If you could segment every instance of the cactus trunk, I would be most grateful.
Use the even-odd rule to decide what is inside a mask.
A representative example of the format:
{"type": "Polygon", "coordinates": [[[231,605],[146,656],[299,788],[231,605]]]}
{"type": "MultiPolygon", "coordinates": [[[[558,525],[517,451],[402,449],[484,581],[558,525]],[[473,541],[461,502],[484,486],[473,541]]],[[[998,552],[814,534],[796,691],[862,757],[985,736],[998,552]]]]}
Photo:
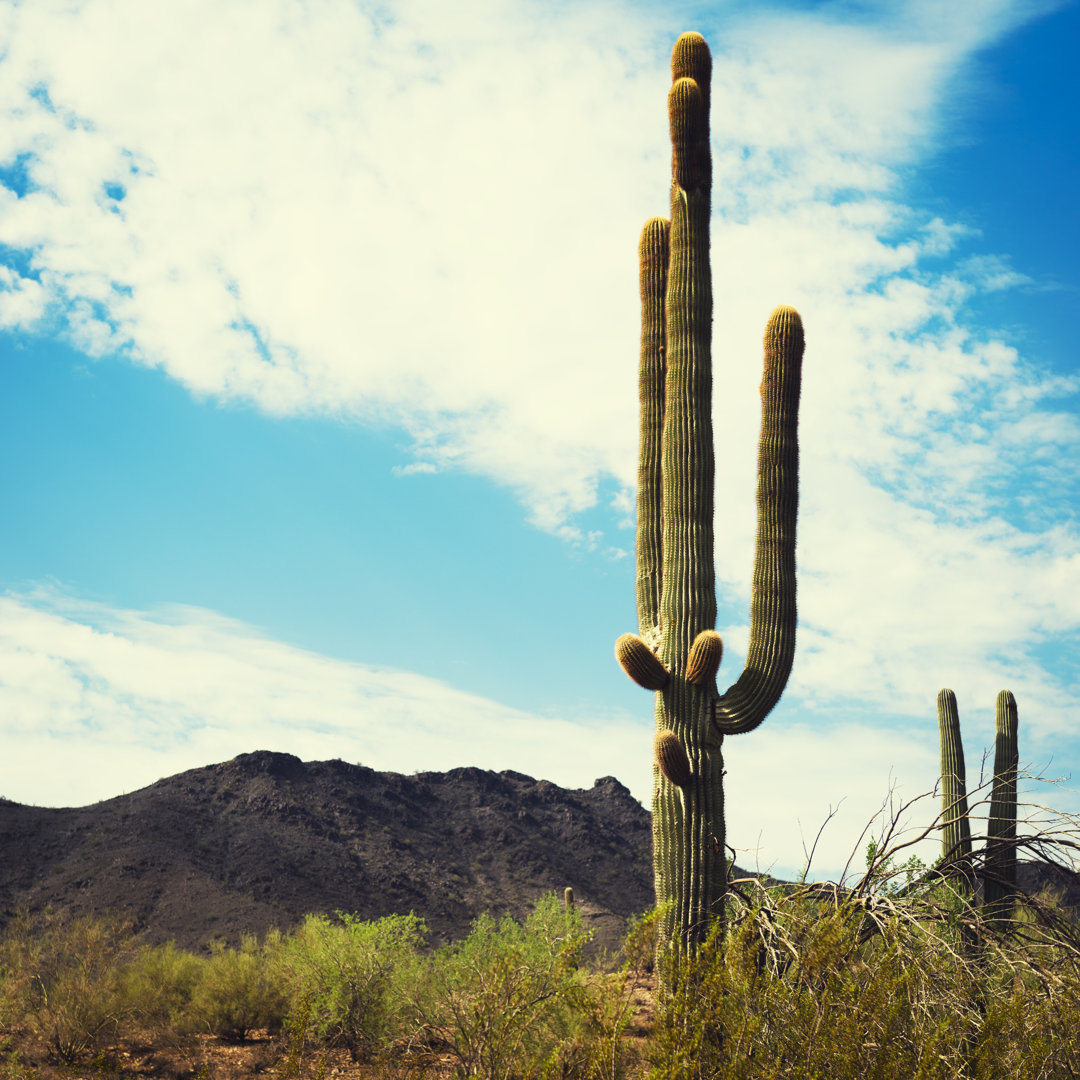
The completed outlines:
{"type": "Polygon", "coordinates": [[[942,856],[946,861],[969,860],[972,850],[966,790],[966,773],[956,698],[952,689],[941,689],[937,701],[941,756],[942,837],[942,856]]]}
{"type": "Polygon", "coordinates": [[[984,881],[984,901],[992,914],[1005,914],[1010,897],[1016,891],[1016,845],[1018,741],[1017,736],[1017,708],[1015,698],[1009,690],[1003,690],[997,695],[995,711],[995,743],[994,776],[987,833],[986,870],[984,881]]]}
{"type": "Polygon", "coordinates": [[[615,654],[631,679],[656,692],[653,820],[656,893],[662,911],[660,950],[691,951],[703,940],[713,919],[721,916],[726,879],[722,736],[755,728],[779,698],[792,664],[795,628],[795,532],[797,501],[797,413],[803,345],[801,322],[792,308],[777,308],[766,329],[762,435],[759,450],[758,520],[750,649],[746,671],[724,696],[718,696],[713,679],[723,650],[717,634],[713,544],[714,486],[711,347],[712,311],[709,232],[711,181],[708,119],[711,56],[702,36],[685,33],[674,46],[668,107],[672,145],[671,220],[651,219],[642,232],[639,248],[642,322],[639,386],[641,402],[636,586],[639,634],[620,637],[615,654]]]}

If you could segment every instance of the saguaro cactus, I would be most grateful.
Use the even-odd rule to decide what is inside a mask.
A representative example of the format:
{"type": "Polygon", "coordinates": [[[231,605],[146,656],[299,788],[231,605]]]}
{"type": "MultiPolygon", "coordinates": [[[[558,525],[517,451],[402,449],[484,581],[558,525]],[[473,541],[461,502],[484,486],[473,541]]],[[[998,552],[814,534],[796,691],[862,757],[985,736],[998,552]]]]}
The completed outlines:
{"type": "MultiPolygon", "coordinates": [[[[1016,885],[1016,844],[1018,740],[1017,735],[1018,714],[1015,696],[1008,690],[1001,690],[997,696],[995,707],[995,753],[986,847],[983,862],[983,899],[988,908],[1000,912],[1016,885]]],[[[941,751],[941,763],[943,822],[942,852],[945,859],[970,858],[972,849],[965,783],[963,752],[955,694],[950,689],[944,688],[939,692],[937,701],[941,751]]]]}
{"type": "Polygon", "coordinates": [[[1010,895],[1015,892],[1017,874],[1016,861],[1017,779],[1018,757],[1017,724],[1018,718],[1016,700],[1009,690],[1001,690],[995,702],[995,743],[994,776],[987,833],[986,874],[984,881],[984,901],[989,908],[1004,911],[1010,895]]]}
{"type": "Polygon", "coordinates": [[[966,774],[956,698],[952,689],[943,688],[938,694],[937,705],[941,754],[942,832],[942,856],[951,860],[969,860],[971,853],[971,841],[966,792],[966,774]]]}
{"type": "Polygon", "coordinates": [[[616,656],[629,677],[656,693],[653,821],[656,894],[664,912],[660,945],[692,950],[705,936],[711,918],[720,915],[726,880],[722,738],[756,728],[780,697],[792,665],[795,633],[795,540],[798,472],[797,419],[803,345],[801,319],[791,307],[775,309],[765,331],[757,497],[758,515],[748,660],[742,675],[722,696],[714,682],[722,651],[716,621],[713,538],[714,484],[711,390],[712,305],[709,234],[711,175],[708,117],[711,56],[703,37],[693,33],[680,36],[672,52],[673,83],[668,100],[672,150],[671,218],[647,221],[639,245],[642,321],[639,388],[641,409],[637,512],[637,608],[639,635],[626,634],[616,643],[616,656]]]}

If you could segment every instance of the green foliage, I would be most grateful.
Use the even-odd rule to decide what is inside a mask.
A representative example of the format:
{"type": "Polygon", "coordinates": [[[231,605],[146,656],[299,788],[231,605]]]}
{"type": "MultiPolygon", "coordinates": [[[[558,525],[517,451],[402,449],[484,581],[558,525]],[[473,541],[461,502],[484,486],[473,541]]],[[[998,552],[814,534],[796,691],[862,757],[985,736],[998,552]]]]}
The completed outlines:
{"type": "Polygon", "coordinates": [[[127,1010],[139,1026],[158,1033],[181,1033],[193,1030],[195,1023],[191,1008],[192,997],[203,978],[206,960],[176,946],[172,941],[156,947],[143,946],[123,969],[120,981],[121,995],[127,1006],[127,1010]]]}
{"type": "Polygon", "coordinates": [[[190,1015],[194,1026],[208,1032],[241,1042],[254,1029],[279,1030],[287,1013],[287,1000],[280,975],[281,935],[271,934],[261,945],[254,935],[244,935],[237,949],[218,942],[213,945],[211,955],[205,962],[191,996],[190,1015]]]}
{"type": "Polygon", "coordinates": [[[927,867],[924,861],[915,855],[900,863],[897,854],[888,851],[877,841],[872,839],[868,843],[866,851],[866,864],[865,891],[893,896],[908,894],[926,880],[927,867]]]}
{"type": "MultiPolygon", "coordinates": [[[[749,903],[733,903],[726,938],[717,924],[698,956],[667,973],[672,992],[661,1007],[651,1046],[651,1080],[771,1080],[917,1077],[929,1080],[1075,1076],[1080,1068],[1080,939],[1075,921],[1040,901],[1031,901],[1023,933],[1005,932],[974,905],[958,908],[954,891],[931,885],[906,894],[893,888],[887,875],[876,892],[805,886],[792,890],[760,890],[749,903]]],[[[870,864],[895,865],[895,858],[872,850],[870,864]]]]}
{"type": "Polygon", "coordinates": [[[129,930],[119,920],[87,917],[71,918],[47,913],[34,919],[24,916],[12,920],[0,941],[0,967],[5,973],[5,998],[9,1013],[18,1018],[48,1046],[54,1057],[69,1063],[113,1037],[129,1012],[121,990],[121,970],[135,950],[129,930]]]}
{"type": "Polygon", "coordinates": [[[521,923],[508,916],[497,922],[487,913],[477,918],[467,938],[437,950],[426,962],[414,987],[413,1005],[419,1029],[432,1051],[445,1053],[452,1059],[455,1077],[483,1080],[508,1080],[559,1075],[578,1075],[590,1055],[591,1000],[579,965],[580,951],[589,936],[582,928],[578,912],[564,908],[552,893],[521,923]]]}
{"type": "Polygon", "coordinates": [[[279,1080],[319,1080],[341,1066],[333,1055],[346,1048],[375,1076],[447,1076],[472,1080],[726,1080],[852,1080],[918,1077],[924,1080],[1053,1080],[1080,1075],[1080,930],[1075,915],[1050,894],[1022,899],[1007,924],[937,874],[904,857],[908,848],[869,846],[866,872],[853,888],[814,884],[745,890],[729,896],[725,936],[718,919],[693,959],[663,950],[661,980],[669,989],[652,1026],[634,1013],[647,985],[662,913],[654,911],[633,923],[623,945],[622,970],[590,971],[580,952],[586,939],[579,913],[549,894],[524,921],[480,917],[465,940],[425,953],[422,921],[410,916],[366,922],[354,916],[309,916],[289,937],[244,938],[237,949],[218,944],[210,957],[198,957],[170,945],[140,948],[124,928],[106,920],[15,919],[0,942],[0,1080],[36,1080],[46,1052],[67,1062],[63,1075],[118,1076],[123,1072],[115,1038],[180,1045],[193,1029],[238,1039],[256,1027],[282,1028],[280,1042],[265,1045],[279,1080]]]}
{"type": "Polygon", "coordinates": [[[281,963],[290,1003],[290,1038],[346,1046],[354,1061],[369,1060],[386,1051],[402,1030],[401,1001],[404,984],[414,979],[418,952],[426,933],[424,921],[415,916],[389,916],[370,922],[339,912],[334,920],[324,915],[309,915],[282,947],[281,963]]]}

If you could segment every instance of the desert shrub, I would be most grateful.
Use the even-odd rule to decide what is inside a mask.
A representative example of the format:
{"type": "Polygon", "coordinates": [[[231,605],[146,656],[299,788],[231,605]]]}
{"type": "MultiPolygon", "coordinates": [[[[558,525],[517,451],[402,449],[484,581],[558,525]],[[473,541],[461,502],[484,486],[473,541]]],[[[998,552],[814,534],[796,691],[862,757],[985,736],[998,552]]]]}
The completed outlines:
{"type": "Polygon", "coordinates": [[[118,920],[91,916],[75,918],[47,913],[33,918],[22,916],[12,920],[0,941],[0,964],[5,974],[5,995],[9,1016],[42,1039],[55,1057],[70,1063],[114,1037],[129,1011],[120,988],[123,964],[133,955],[136,943],[128,927],[118,920]]]}
{"type": "Polygon", "coordinates": [[[355,1061],[368,1060],[385,1052],[403,1028],[401,985],[414,980],[419,950],[427,931],[424,922],[416,916],[390,916],[367,922],[354,915],[338,913],[336,918],[310,914],[282,947],[281,965],[289,997],[289,1021],[290,1041],[313,1039],[331,1046],[345,1046],[355,1061]]]}
{"type": "Polygon", "coordinates": [[[630,921],[620,949],[622,964],[617,970],[610,970],[610,960],[587,978],[588,996],[582,1007],[581,1034],[576,1041],[578,1050],[577,1059],[564,1051],[562,1064],[567,1066],[563,1075],[598,1080],[623,1080],[624,1076],[639,1076],[642,1057],[641,1046],[627,1037],[631,1034],[642,1035],[641,1028],[631,1029],[631,1022],[641,999],[638,994],[651,988],[661,910],[656,908],[630,921]]]}
{"type": "Polygon", "coordinates": [[[576,912],[565,910],[552,893],[521,923],[508,916],[497,922],[486,913],[476,920],[466,938],[437,950],[420,969],[411,997],[418,1030],[432,1050],[445,1053],[453,1063],[454,1076],[486,1080],[510,1080],[548,1075],[584,1075],[595,1047],[591,1023],[595,1010],[580,963],[581,947],[589,939],[576,912]]]}
{"type": "Polygon", "coordinates": [[[241,1042],[253,1029],[279,1030],[287,1012],[287,998],[282,981],[280,961],[281,937],[274,932],[261,944],[254,935],[244,935],[237,949],[218,942],[212,944],[210,957],[204,961],[199,978],[192,991],[189,1016],[191,1027],[241,1042]]]}
{"type": "Polygon", "coordinates": [[[181,1034],[194,1029],[196,1023],[192,1013],[192,1001],[196,988],[202,979],[206,960],[190,952],[177,948],[172,941],[155,947],[143,946],[123,969],[120,982],[120,991],[134,1022],[156,1035],[181,1034]]]}
{"type": "Polygon", "coordinates": [[[985,1080],[1001,1077],[1050,1078],[1076,1076],[1080,1067],[1080,947],[1075,925],[1042,901],[1028,901],[1027,915],[1004,926],[975,907],[958,904],[956,893],[929,875],[909,891],[828,889],[760,890],[747,902],[732,900],[726,936],[717,928],[693,962],[672,965],[670,995],[661,1007],[650,1051],[653,1080],[815,1078],[834,1080],[902,1077],[985,1080]]]}

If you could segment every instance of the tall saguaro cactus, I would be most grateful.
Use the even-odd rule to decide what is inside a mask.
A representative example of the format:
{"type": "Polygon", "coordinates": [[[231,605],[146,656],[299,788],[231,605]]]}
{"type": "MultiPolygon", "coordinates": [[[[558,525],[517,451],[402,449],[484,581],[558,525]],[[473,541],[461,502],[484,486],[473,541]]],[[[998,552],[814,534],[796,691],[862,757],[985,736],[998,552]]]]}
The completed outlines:
{"type": "Polygon", "coordinates": [[[966,773],[956,697],[951,689],[944,688],[938,693],[937,704],[941,757],[942,822],[942,854],[947,859],[969,860],[972,850],[966,791],[966,773]]]}
{"type": "Polygon", "coordinates": [[[986,862],[986,876],[984,882],[984,901],[989,908],[1003,911],[1011,894],[1016,891],[1016,846],[1018,745],[1017,734],[1018,713],[1015,698],[1009,690],[1001,690],[995,702],[995,743],[994,776],[987,833],[986,862]]]}
{"type": "Polygon", "coordinates": [[[716,630],[711,354],[712,312],[709,230],[711,187],[709,132],[710,53],[702,36],[693,33],[680,36],[672,52],[672,83],[668,103],[672,148],[671,217],[647,221],[639,245],[642,321],[639,388],[641,404],[637,544],[637,608],[639,635],[626,634],[616,644],[616,656],[631,679],[656,693],[653,821],[656,894],[665,913],[660,941],[680,952],[693,948],[705,937],[711,918],[720,915],[726,880],[722,736],[746,732],[758,726],[780,697],[792,665],[795,634],[795,540],[798,474],[797,421],[804,342],[800,316],[790,307],[775,309],[765,331],[757,500],[758,513],[749,650],[745,670],[725,694],[719,694],[714,681],[723,650],[716,630]]]}
{"type": "MultiPolygon", "coordinates": [[[[995,756],[986,846],[983,862],[983,901],[991,912],[1002,912],[1009,896],[1016,891],[1016,844],[1018,741],[1017,734],[1018,712],[1015,697],[1009,690],[1001,690],[997,696],[995,707],[995,756]]],[[[965,783],[963,752],[955,693],[946,687],[939,692],[937,702],[941,751],[941,769],[943,814],[942,852],[945,859],[969,858],[972,850],[965,783]]]]}

